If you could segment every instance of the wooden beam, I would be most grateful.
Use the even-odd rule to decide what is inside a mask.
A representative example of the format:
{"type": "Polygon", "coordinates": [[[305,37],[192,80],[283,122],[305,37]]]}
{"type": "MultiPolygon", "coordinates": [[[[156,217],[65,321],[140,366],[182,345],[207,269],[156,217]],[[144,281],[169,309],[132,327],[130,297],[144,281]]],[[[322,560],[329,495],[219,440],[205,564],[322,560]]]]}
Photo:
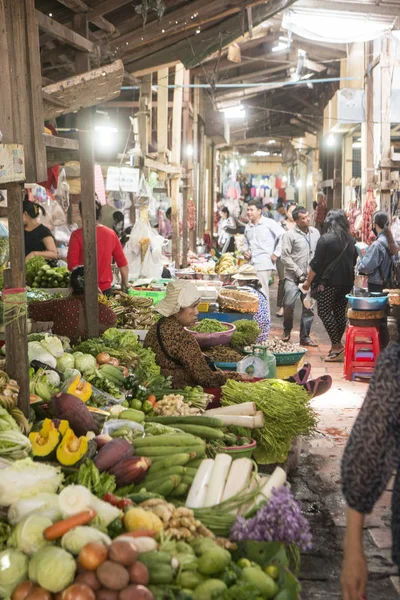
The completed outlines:
{"type": "MultiPolygon", "coordinates": [[[[97,46],[76,32],[61,24],[37,10],[36,11],[36,17],[38,22],[39,28],[61,42],[69,45],[81,51],[93,53],[98,50],[97,46]]],[[[87,70],[91,69],[89,64],[89,66],[87,70]]]]}
{"type": "MultiPolygon", "coordinates": [[[[58,0],[59,3],[64,5],[72,11],[78,13],[86,13],[90,12],[90,7],[86,3],[81,0],[58,0]]],[[[89,18],[89,21],[96,25],[100,29],[105,31],[110,34],[118,33],[116,27],[111,23],[101,16],[97,17],[89,18]]]]}
{"type": "Polygon", "coordinates": [[[50,148],[70,150],[79,150],[79,140],[67,138],[55,136],[48,134],[43,134],[44,141],[46,147],[50,148]]]}
{"type": "MultiPolygon", "coordinates": [[[[175,66],[175,86],[173,100],[172,137],[172,164],[178,167],[181,163],[181,143],[182,121],[182,106],[183,94],[184,66],[182,64],[175,66]]],[[[173,177],[171,184],[171,201],[172,241],[172,258],[176,266],[180,267],[180,218],[179,195],[179,177],[173,177]]]]}
{"type": "Polygon", "coordinates": [[[89,21],[93,22],[93,18],[104,15],[119,9],[127,4],[131,4],[131,0],[104,0],[96,3],[95,7],[90,10],[87,16],[89,21]]]}
{"type": "Polygon", "coordinates": [[[45,93],[47,92],[42,91],[42,98],[48,102],[49,102],[57,106],[65,108],[68,106],[66,103],[52,95],[45,93]]]}
{"type": "Polygon", "coordinates": [[[301,0],[296,3],[296,8],[303,8],[321,11],[321,10],[325,11],[373,15],[389,17],[394,19],[398,12],[392,4],[384,5],[376,3],[363,3],[353,2],[346,0],[342,1],[324,0],[301,0]]]}
{"type": "MultiPolygon", "coordinates": [[[[95,200],[94,146],[92,132],[93,125],[91,108],[85,108],[78,112],[77,119],[79,134],[80,160],[81,188],[82,216],[82,222],[84,253],[85,285],[85,312],[86,332],[88,337],[98,337],[99,331],[98,286],[98,276],[97,253],[95,200]]],[[[88,37],[88,20],[84,14],[76,14],[74,18],[74,29],[84,37],[88,37]]],[[[78,52],[76,59],[76,69],[79,74],[90,69],[88,53],[78,52]]]]}
{"type": "MultiPolygon", "coordinates": [[[[136,77],[140,77],[148,74],[153,73],[159,70],[159,66],[153,66],[155,67],[151,67],[136,71],[132,72],[131,75],[136,77]]],[[[168,63],[162,65],[164,69],[165,68],[173,67],[180,63],[179,59],[168,63]]]]}
{"type": "Polygon", "coordinates": [[[154,170],[160,171],[169,175],[180,175],[182,171],[181,167],[168,164],[165,164],[160,161],[155,160],[145,156],[144,162],[144,166],[149,169],[154,170]]]}
{"type": "MultiPolygon", "coordinates": [[[[191,180],[191,159],[188,153],[188,145],[191,140],[189,107],[190,95],[190,88],[186,86],[183,91],[183,98],[184,104],[183,108],[182,131],[182,140],[183,144],[182,161],[184,167],[183,188],[182,221],[182,264],[183,268],[187,267],[188,261],[189,239],[188,216],[188,204],[190,196],[191,180]]],[[[187,86],[190,84],[190,71],[185,70],[184,75],[184,84],[187,86]]]]}
{"type": "Polygon", "coordinates": [[[169,105],[168,100],[168,93],[169,71],[168,67],[159,70],[157,73],[157,82],[158,86],[157,93],[157,148],[159,156],[164,163],[168,150],[168,109],[169,105]]]}
{"type": "MultiPolygon", "coordinates": [[[[9,245],[11,269],[7,269],[4,273],[4,280],[5,288],[14,289],[25,289],[25,249],[23,225],[23,208],[22,204],[23,192],[23,185],[16,183],[7,185],[9,245]]],[[[20,315],[5,326],[7,352],[6,359],[6,369],[9,376],[17,381],[20,387],[20,391],[18,399],[18,406],[28,419],[30,415],[29,365],[27,337],[27,320],[26,315],[20,315]]]]}

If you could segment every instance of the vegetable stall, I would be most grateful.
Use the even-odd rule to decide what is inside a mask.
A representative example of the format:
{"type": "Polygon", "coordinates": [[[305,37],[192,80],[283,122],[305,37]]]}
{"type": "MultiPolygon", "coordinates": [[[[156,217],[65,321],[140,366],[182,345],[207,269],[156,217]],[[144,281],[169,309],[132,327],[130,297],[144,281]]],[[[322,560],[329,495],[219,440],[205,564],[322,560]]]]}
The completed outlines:
{"type": "Polygon", "coordinates": [[[143,347],[133,331],[111,328],[98,338],[90,339],[71,347],[69,340],[46,333],[29,335],[28,349],[30,364],[31,412],[29,420],[16,408],[19,384],[0,371],[0,504],[3,516],[0,527],[0,597],[17,600],[58,599],[72,600],[76,598],[108,600],[163,599],[192,600],[255,598],[283,600],[299,598],[298,572],[300,552],[311,548],[310,528],[290,490],[285,471],[278,466],[269,475],[259,472],[258,464],[271,464],[283,461],[294,435],[311,433],[316,421],[306,393],[293,384],[270,379],[251,384],[229,381],[222,389],[221,407],[209,408],[214,397],[201,388],[172,389],[170,380],[162,376],[152,351],[143,347]]]}

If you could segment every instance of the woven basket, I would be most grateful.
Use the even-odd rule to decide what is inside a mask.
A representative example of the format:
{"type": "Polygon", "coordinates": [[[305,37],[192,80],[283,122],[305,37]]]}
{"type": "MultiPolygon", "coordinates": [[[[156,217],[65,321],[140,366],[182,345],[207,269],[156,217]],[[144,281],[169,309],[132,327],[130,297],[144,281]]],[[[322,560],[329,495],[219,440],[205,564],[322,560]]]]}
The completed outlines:
{"type": "Polygon", "coordinates": [[[258,298],[253,294],[243,291],[227,289],[226,290],[222,289],[219,294],[218,302],[219,302],[221,308],[225,310],[229,310],[242,313],[254,313],[258,312],[259,306],[258,298]]]}

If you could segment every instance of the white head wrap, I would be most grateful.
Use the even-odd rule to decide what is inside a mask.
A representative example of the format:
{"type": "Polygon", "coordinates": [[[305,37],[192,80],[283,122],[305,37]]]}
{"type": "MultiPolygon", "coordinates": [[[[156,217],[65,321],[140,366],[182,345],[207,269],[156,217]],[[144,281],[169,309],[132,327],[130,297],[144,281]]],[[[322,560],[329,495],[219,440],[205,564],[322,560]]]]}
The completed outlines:
{"type": "Polygon", "coordinates": [[[168,283],[166,297],[155,306],[155,310],[165,317],[168,317],[176,314],[183,308],[187,308],[200,301],[201,296],[194,284],[186,280],[175,280],[175,281],[168,283]]]}

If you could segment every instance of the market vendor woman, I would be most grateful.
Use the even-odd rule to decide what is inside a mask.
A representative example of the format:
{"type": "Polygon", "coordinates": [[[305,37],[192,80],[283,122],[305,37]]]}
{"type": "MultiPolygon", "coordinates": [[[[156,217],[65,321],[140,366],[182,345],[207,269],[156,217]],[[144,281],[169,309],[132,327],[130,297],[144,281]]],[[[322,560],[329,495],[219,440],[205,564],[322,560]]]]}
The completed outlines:
{"type": "MultiPolygon", "coordinates": [[[[48,322],[53,322],[52,332],[57,335],[66,336],[74,343],[81,339],[86,339],[85,322],[84,270],[84,266],[78,266],[71,272],[70,285],[72,293],[70,297],[40,302],[35,302],[30,304],[28,308],[28,315],[33,321],[48,322]]],[[[115,327],[117,322],[117,317],[111,308],[99,302],[98,304],[99,310],[100,333],[111,327],[115,327]]]]}
{"type": "Polygon", "coordinates": [[[228,378],[241,379],[247,379],[247,376],[241,376],[236,373],[225,373],[211,369],[194,336],[184,329],[194,325],[197,319],[200,295],[195,285],[189,281],[177,280],[168,284],[166,297],[154,307],[162,316],[158,323],[152,326],[145,339],[144,346],[153,350],[156,356],[156,362],[160,366],[163,377],[172,376],[172,388],[180,389],[186,386],[194,386],[199,385],[206,388],[215,388],[223,386],[228,378]]]}
{"type": "Polygon", "coordinates": [[[39,256],[49,260],[57,258],[57,251],[55,241],[49,229],[37,221],[41,211],[44,216],[45,212],[43,207],[36,203],[32,202],[26,197],[23,202],[23,217],[24,227],[25,249],[25,261],[34,257],[39,256]]]}

